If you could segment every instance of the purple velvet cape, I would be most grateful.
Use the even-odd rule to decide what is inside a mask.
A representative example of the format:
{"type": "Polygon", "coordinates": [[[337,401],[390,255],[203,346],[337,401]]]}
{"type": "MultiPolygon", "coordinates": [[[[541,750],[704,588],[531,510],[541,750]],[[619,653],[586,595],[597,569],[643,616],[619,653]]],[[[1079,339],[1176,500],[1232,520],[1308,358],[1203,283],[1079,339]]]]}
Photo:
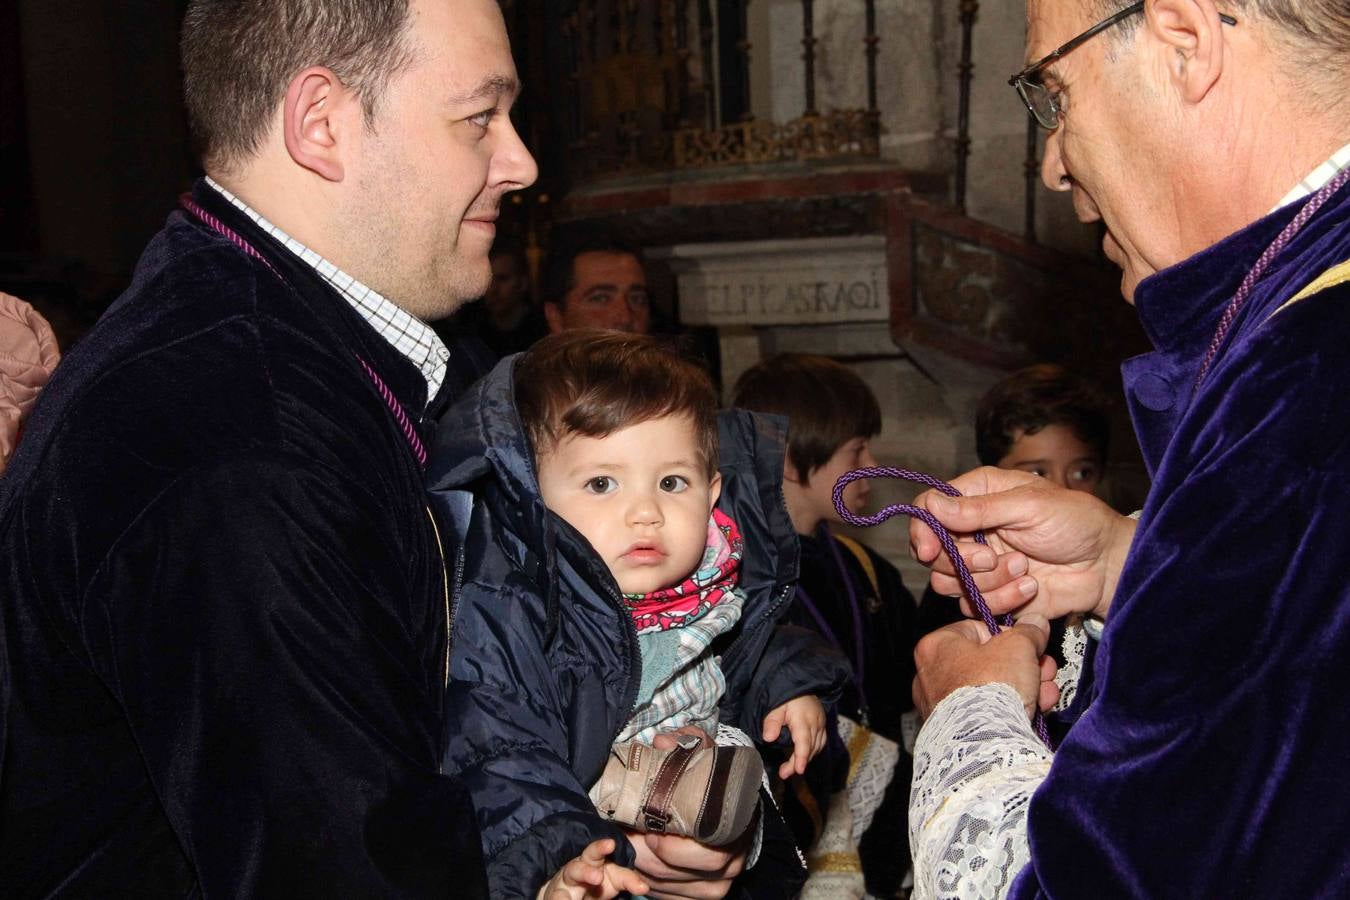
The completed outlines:
{"type": "Polygon", "coordinates": [[[1326,270],[1350,257],[1350,188],[1343,188],[1313,217],[1258,285],[1197,392],[1193,383],[1219,316],[1250,266],[1300,206],[1282,209],[1139,285],[1137,311],[1157,351],[1127,361],[1122,368],[1130,409],[1153,483],[1090,676],[1089,708],[1065,741],[1028,811],[1032,860],[1013,885],[1013,897],[1283,897],[1350,896],[1350,804],[1345,800],[1350,753],[1350,399],[1350,283],[1332,287],[1276,313],[1277,308],[1326,270]]]}

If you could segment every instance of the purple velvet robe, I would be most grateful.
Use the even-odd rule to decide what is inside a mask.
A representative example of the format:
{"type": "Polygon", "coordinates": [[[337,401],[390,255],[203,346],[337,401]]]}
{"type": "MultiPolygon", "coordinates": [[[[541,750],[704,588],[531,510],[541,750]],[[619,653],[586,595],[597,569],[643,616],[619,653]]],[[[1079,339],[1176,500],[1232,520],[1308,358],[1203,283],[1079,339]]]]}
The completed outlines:
{"type": "Polygon", "coordinates": [[[1090,707],[1066,739],[1028,811],[1032,860],[1013,885],[1014,897],[1283,897],[1350,896],[1350,698],[1350,353],[1350,283],[1341,283],[1275,312],[1324,271],[1350,258],[1350,188],[1342,188],[1307,224],[1258,284],[1198,390],[1194,382],[1222,311],[1245,274],[1302,204],[1277,211],[1188,260],[1140,283],[1135,304],[1156,351],[1127,361],[1122,369],[1131,412],[1153,483],[1090,675],[1090,707]]]}

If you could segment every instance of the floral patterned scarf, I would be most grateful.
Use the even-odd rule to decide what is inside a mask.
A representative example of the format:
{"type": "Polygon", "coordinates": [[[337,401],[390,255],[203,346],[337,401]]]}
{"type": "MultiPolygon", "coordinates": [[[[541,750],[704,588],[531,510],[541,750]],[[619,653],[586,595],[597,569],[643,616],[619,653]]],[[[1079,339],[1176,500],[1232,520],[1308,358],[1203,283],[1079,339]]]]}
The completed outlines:
{"type": "Polygon", "coordinates": [[[714,509],[708,524],[706,549],[699,567],[682,583],[645,594],[623,594],[623,600],[633,617],[638,634],[681,628],[697,620],[722,601],[736,589],[744,546],[743,538],[735,522],[719,510],[714,509]]]}

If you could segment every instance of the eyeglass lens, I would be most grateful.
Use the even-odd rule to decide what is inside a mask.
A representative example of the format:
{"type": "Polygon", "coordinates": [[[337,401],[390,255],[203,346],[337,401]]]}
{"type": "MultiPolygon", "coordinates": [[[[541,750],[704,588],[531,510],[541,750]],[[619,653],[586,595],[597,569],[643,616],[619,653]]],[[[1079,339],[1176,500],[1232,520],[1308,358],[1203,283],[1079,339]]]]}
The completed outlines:
{"type": "Polygon", "coordinates": [[[1024,103],[1041,126],[1048,129],[1053,129],[1059,124],[1058,108],[1050,91],[1043,85],[1025,78],[1020,78],[1016,83],[1016,88],[1024,103]]]}

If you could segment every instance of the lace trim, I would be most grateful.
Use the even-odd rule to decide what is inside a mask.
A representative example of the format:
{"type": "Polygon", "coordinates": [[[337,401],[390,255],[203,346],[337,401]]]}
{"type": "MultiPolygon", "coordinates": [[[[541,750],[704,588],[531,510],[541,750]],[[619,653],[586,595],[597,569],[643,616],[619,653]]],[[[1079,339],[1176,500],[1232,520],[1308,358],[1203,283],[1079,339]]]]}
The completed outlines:
{"type": "Polygon", "coordinates": [[[1026,810],[1031,796],[1048,772],[1053,756],[1034,734],[1018,694],[1007,684],[990,684],[958,689],[938,704],[919,734],[915,748],[909,819],[915,870],[914,898],[1002,898],[1030,857],[1025,828],[1026,810]]]}
{"type": "Polygon", "coordinates": [[[1055,680],[1060,689],[1060,696],[1052,710],[1058,712],[1068,709],[1074,699],[1082,672],[1089,636],[1084,624],[1080,621],[1068,625],[1063,636],[1061,647],[1065,663],[1057,672],[1055,680]]]}

